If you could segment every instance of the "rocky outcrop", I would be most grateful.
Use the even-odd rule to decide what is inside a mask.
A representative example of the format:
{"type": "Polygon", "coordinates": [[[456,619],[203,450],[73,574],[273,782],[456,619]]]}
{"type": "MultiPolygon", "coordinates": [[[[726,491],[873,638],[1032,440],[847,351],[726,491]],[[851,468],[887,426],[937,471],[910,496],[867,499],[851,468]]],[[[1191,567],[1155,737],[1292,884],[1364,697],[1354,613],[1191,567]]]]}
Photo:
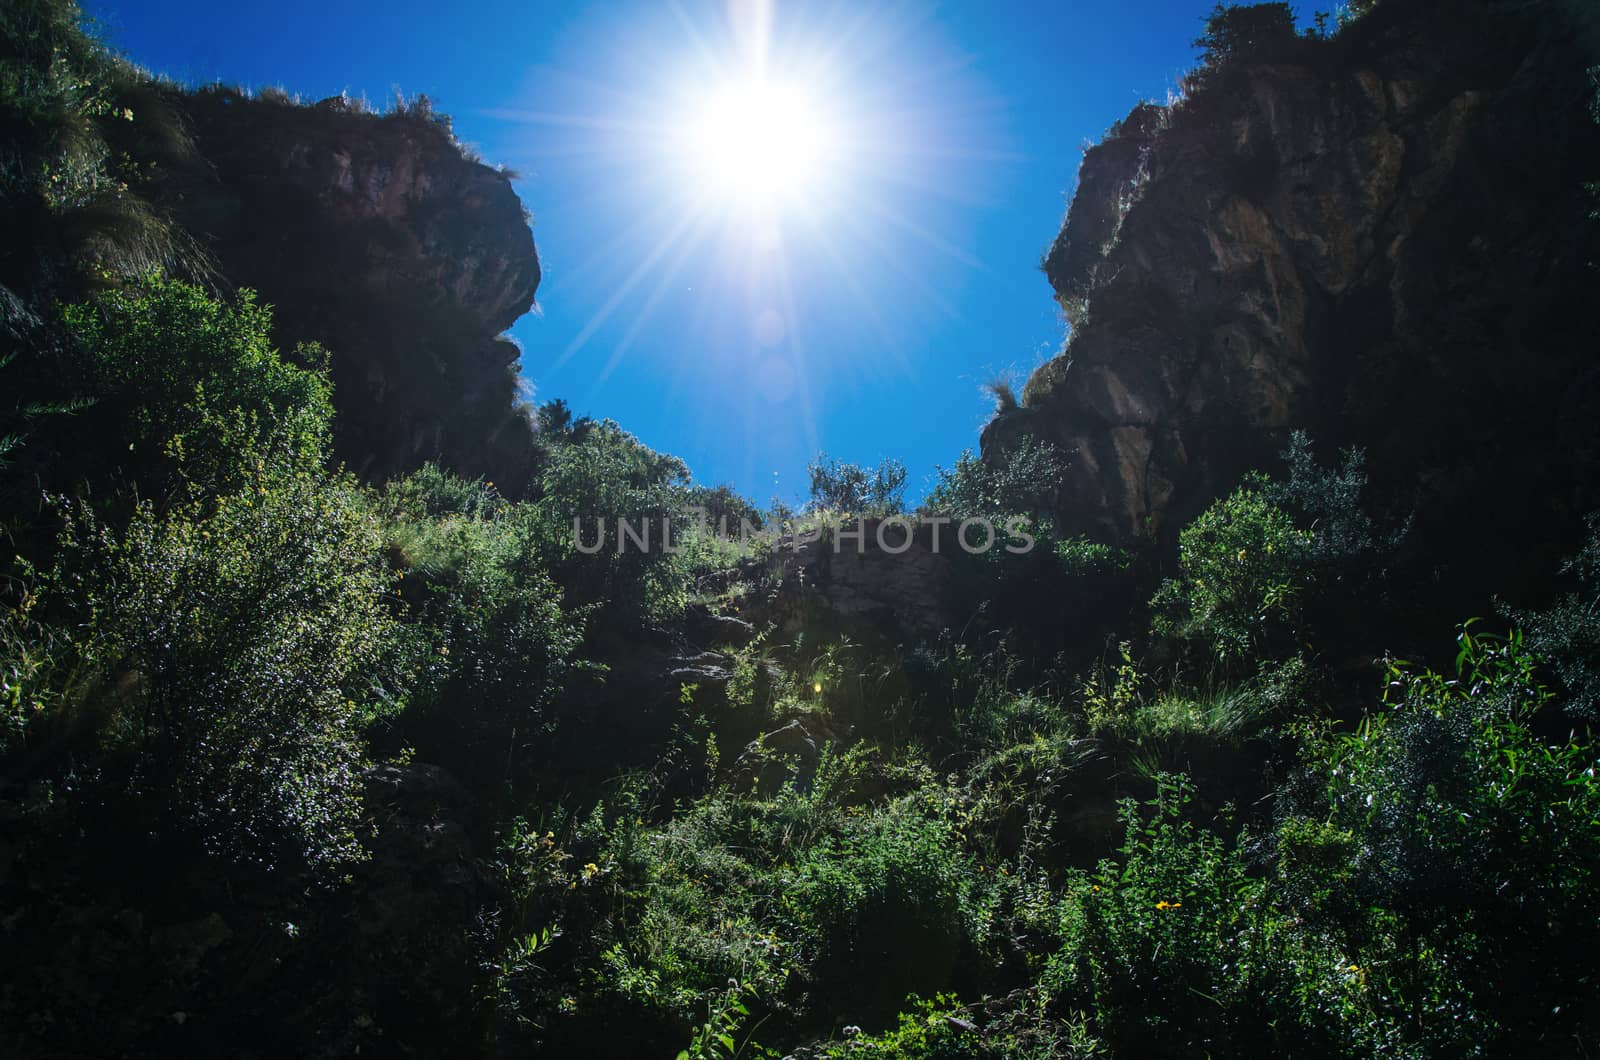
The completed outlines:
{"type": "Polygon", "coordinates": [[[1289,428],[1307,428],[1320,443],[1364,445],[1380,492],[1445,520],[1530,522],[1591,506],[1600,438],[1600,377],[1591,319],[1593,236],[1584,184],[1600,175],[1600,152],[1586,67],[1600,61],[1593,6],[1554,0],[1457,4],[1388,0],[1331,40],[1306,41],[1214,70],[1188,99],[1172,107],[1141,105],[1083,158],[1076,196],[1044,268],[1072,327],[1064,350],[1029,379],[1020,409],[997,417],[982,440],[990,458],[1027,436],[1053,441],[1070,459],[1057,493],[1058,516],[1067,529],[1117,539],[1151,528],[1170,534],[1253,467],[1268,466],[1289,428]]]}
{"type": "MultiPolygon", "coordinates": [[[[775,545],[770,561],[777,586],[766,598],[745,608],[743,616],[759,624],[771,624],[785,638],[805,629],[810,636],[845,634],[857,640],[890,640],[903,631],[937,632],[951,623],[953,616],[950,594],[951,559],[960,549],[954,526],[919,520],[867,518],[800,537],[784,537],[775,545]]],[[[982,540],[974,530],[974,548],[982,540]]]]}
{"type": "Polygon", "coordinates": [[[331,350],[335,389],[337,454],[355,471],[377,480],[435,459],[465,474],[490,476],[510,493],[532,473],[531,429],[515,408],[517,347],[500,334],[532,306],[541,271],[526,214],[507,175],[466,156],[443,120],[415,110],[382,116],[362,112],[340,97],[307,106],[210,89],[177,96],[203,163],[165,190],[181,220],[212,251],[227,283],[255,289],[274,308],[277,337],[284,348],[312,339],[331,350]]]}

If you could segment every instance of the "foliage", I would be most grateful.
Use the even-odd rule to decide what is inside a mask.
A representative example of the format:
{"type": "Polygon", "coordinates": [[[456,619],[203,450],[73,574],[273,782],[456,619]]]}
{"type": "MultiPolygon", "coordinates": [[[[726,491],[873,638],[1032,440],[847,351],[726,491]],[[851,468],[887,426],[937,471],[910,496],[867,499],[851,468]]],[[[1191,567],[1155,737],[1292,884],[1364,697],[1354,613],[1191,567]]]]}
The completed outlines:
{"type": "Polygon", "coordinates": [[[1297,560],[1310,541],[1284,510],[1270,503],[1259,489],[1246,486],[1211,507],[1180,534],[1179,580],[1168,582],[1152,603],[1158,632],[1184,639],[1204,639],[1221,662],[1240,661],[1294,643],[1300,630],[1304,594],[1310,589],[1310,574],[1297,560]]]}
{"type": "Polygon", "coordinates": [[[1126,835],[1118,856],[1068,882],[1062,909],[1062,947],[1045,979],[1057,990],[1092,1013],[1094,1031],[1119,1055],[1183,1055],[1198,1050],[1236,1049],[1252,1054],[1303,1050],[1317,1056],[1331,1051],[1327,1028],[1307,1001],[1336,986],[1334,954],[1319,951],[1317,940],[1292,938],[1274,912],[1264,883],[1251,875],[1238,848],[1184,820],[1192,792],[1183,780],[1164,777],[1145,817],[1131,800],[1122,805],[1126,835]]]}
{"type": "MultiPolygon", "coordinates": [[[[9,463],[10,454],[21,448],[31,435],[39,422],[47,418],[71,414],[81,410],[91,404],[87,399],[47,400],[13,398],[7,408],[0,408],[0,449],[0,471],[4,471],[9,463]]],[[[0,354],[0,380],[9,385],[14,377],[24,375],[21,370],[12,370],[21,351],[0,354]]],[[[17,386],[10,389],[13,394],[27,394],[27,387],[17,386]]],[[[37,355],[32,349],[25,351],[37,355]]]]}
{"type": "Polygon", "coordinates": [[[1053,487],[1062,475],[1062,459],[1058,450],[1047,443],[1029,441],[999,458],[983,460],[966,450],[951,469],[940,468],[936,482],[924,500],[923,509],[931,513],[956,519],[1021,515],[1045,518],[1051,514],[1053,487]]]}
{"type": "Polygon", "coordinates": [[[1193,42],[1193,46],[1202,50],[1201,61],[1205,66],[1215,68],[1231,60],[1255,56],[1296,37],[1294,16],[1289,3],[1274,2],[1247,5],[1219,4],[1207,18],[1204,33],[1193,42]]]}
{"type": "Polygon", "coordinates": [[[83,621],[79,657],[100,679],[93,698],[81,704],[63,701],[60,710],[110,711],[106,742],[127,793],[152,807],[157,832],[189,831],[228,856],[272,863],[284,858],[330,868],[359,856],[356,828],[364,752],[358,729],[370,708],[374,678],[381,674],[393,627],[380,600],[390,581],[378,563],[377,529],[349,485],[302,475],[272,478],[236,494],[160,514],[141,503],[126,531],[116,532],[79,506],[67,538],[57,590],[83,621]]]}
{"type": "Polygon", "coordinates": [[[828,510],[841,513],[866,516],[883,516],[896,514],[904,511],[904,494],[907,470],[901,462],[892,458],[884,460],[871,469],[820,454],[808,465],[810,501],[812,510],[828,510]]]}
{"type": "Polygon", "coordinates": [[[824,1055],[831,1060],[868,1060],[872,1058],[893,1058],[897,1060],[960,1060],[974,1055],[979,1043],[972,1024],[958,1016],[959,1008],[953,995],[942,995],[934,1000],[917,1002],[914,1012],[902,1012],[898,1018],[898,1025],[880,1035],[863,1035],[858,1027],[851,1025],[842,1041],[832,1044],[824,1055]]]}
{"type": "Polygon", "coordinates": [[[946,824],[922,816],[909,807],[895,807],[847,821],[838,833],[827,835],[801,857],[783,898],[784,914],[812,958],[817,987],[826,996],[843,1000],[847,995],[858,1012],[893,1012],[907,993],[937,990],[952,967],[967,929],[965,893],[968,870],[946,824]]]}
{"type": "Polygon", "coordinates": [[[736,1037],[742,1024],[752,1013],[741,998],[750,992],[731,979],[727,989],[712,996],[706,1021],[697,1032],[686,1049],[679,1051],[676,1060],[735,1060],[739,1056],[778,1055],[767,1050],[752,1050],[748,1037],[742,1046],[736,1037]]]}
{"type": "Polygon", "coordinates": [[[1561,572],[1577,580],[1578,591],[1566,593],[1546,609],[1530,611],[1507,610],[1507,614],[1525,631],[1529,647],[1552,667],[1566,694],[1565,709],[1576,717],[1592,722],[1600,715],[1600,514],[1592,514],[1587,521],[1587,536],[1580,551],[1563,564],[1561,572]]]}
{"type": "Polygon", "coordinates": [[[84,28],[84,13],[72,0],[17,0],[0,10],[0,229],[8,234],[0,253],[0,283],[47,304],[50,297],[74,294],[80,287],[157,268],[203,268],[201,252],[154,205],[129,188],[141,175],[122,145],[133,137],[166,145],[168,155],[184,153],[188,144],[171,111],[154,100],[141,76],[109,54],[84,28]]]}
{"type": "Polygon", "coordinates": [[[665,526],[679,515],[688,473],[681,461],[650,450],[608,420],[571,434],[568,442],[553,448],[539,479],[529,525],[543,563],[566,592],[568,605],[615,604],[607,613],[632,623],[669,619],[679,613],[687,600],[687,572],[665,548],[665,526]],[[642,545],[624,537],[618,520],[650,544],[642,545]]]}
{"type": "Polygon", "coordinates": [[[1268,503],[1290,514],[1306,534],[1302,560],[1316,571],[1328,573],[1334,580],[1346,580],[1375,560],[1380,560],[1397,548],[1409,529],[1409,519],[1394,528],[1382,528],[1362,504],[1367,482],[1364,451],[1354,447],[1342,453],[1339,465],[1324,468],[1317,463],[1309,436],[1304,431],[1294,431],[1281,457],[1287,466],[1287,477],[1263,482],[1261,491],[1268,503]]]}
{"type": "Polygon", "coordinates": [[[391,553],[400,568],[397,595],[404,603],[414,675],[402,728],[429,752],[485,784],[493,778],[507,795],[514,787],[516,763],[555,725],[545,709],[565,683],[571,659],[581,639],[582,623],[562,607],[562,591],[544,571],[535,512],[526,505],[507,506],[488,485],[464,482],[429,467],[390,485],[384,497],[391,553]]]}
{"type": "Polygon", "coordinates": [[[745,524],[755,530],[761,530],[766,523],[762,513],[730,487],[723,485],[715,487],[695,486],[689,489],[686,497],[688,508],[702,508],[707,526],[720,534],[738,536],[745,524]]]}
{"type": "MultiPolygon", "coordinates": [[[[1462,631],[1455,669],[1389,660],[1382,703],[1371,702],[1348,658],[1384,642],[1385,587],[1404,535],[1368,508],[1362,453],[1320,466],[1305,436],[1292,435],[1279,477],[1252,476],[1184,529],[1146,641],[1145,599],[1160,556],[1058,532],[1063,453],[1027,438],[942,470],[922,509],[930,520],[988,519],[1031,551],[950,557],[955,628],[932,633],[847,614],[849,638],[810,622],[780,559],[730,539],[761,516],[729,488],[694,485],[683,463],[555,400],[525,411],[538,448],[514,497],[431,464],[372,487],[326,468],[332,397],[322,350],[274,351],[266,307],[149,274],[184,249],[156,208],[136,194],[189,149],[161,87],[109,58],[63,0],[20,0],[0,10],[0,206],[0,326],[19,351],[0,353],[0,454],[48,471],[47,529],[8,523],[0,590],[0,896],[7,940],[0,1041],[18,1055],[237,1051],[242,1028],[283,1053],[352,1053],[365,1044],[512,1055],[932,1057],[1577,1055],[1600,1034],[1600,825],[1597,749],[1589,730],[1549,716],[1545,666],[1580,723],[1596,710],[1600,517],[1567,569],[1576,588],[1546,608],[1512,613],[1526,635],[1462,631]],[[114,291],[52,315],[36,308],[86,286],[114,291]],[[651,545],[619,541],[619,517],[651,545]]],[[[1218,8],[1206,25],[1201,84],[1298,47],[1286,4],[1218,8]]],[[[869,469],[820,456],[812,466],[812,525],[901,511],[907,471],[892,459],[869,469]]],[[[389,118],[439,138],[449,125],[422,96],[389,118]]]]}
{"type": "Polygon", "coordinates": [[[1284,454],[1290,475],[1276,482],[1256,473],[1232,494],[1212,505],[1179,534],[1178,578],[1166,581],[1151,603],[1156,634],[1199,647],[1212,662],[1237,672],[1259,656],[1282,661],[1300,650],[1325,617],[1327,602],[1338,592],[1337,609],[1347,609],[1348,598],[1378,581],[1381,564],[1402,538],[1406,528],[1382,532],[1360,505],[1366,478],[1360,451],[1351,450],[1335,470],[1317,466],[1305,435],[1296,432],[1284,454]]]}
{"type": "Polygon", "coordinates": [[[1375,1019],[1431,1056],[1485,1049],[1491,1053],[1513,1050],[1532,1035],[1580,1041],[1594,1034],[1593,1007],[1581,1001],[1596,989],[1590,954],[1600,937],[1596,900],[1600,898],[1600,793],[1594,744],[1575,735],[1554,739],[1541,735],[1537,717],[1550,695],[1537,681],[1535,661],[1520,637],[1474,633],[1463,629],[1454,677],[1391,662],[1385,712],[1370,716],[1350,735],[1313,737],[1307,753],[1318,786],[1280,828],[1282,871],[1299,906],[1337,938],[1359,973],[1375,1019]]]}
{"type": "Polygon", "coordinates": [[[420,522],[456,516],[472,519],[492,517],[505,511],[508,505],[491,483],[461,478],[442,469],[437,463],[429,462],[410,474],[391,481],[385,487],[384,507],[395,518],[420,522]]]}
{"type": "Polygon", "coordinates": [[[281,358],[271,343],[271,315],[247,290],[228,303],[212,299],[196,286],[150,277],[135,286],[109,294],[95,303],[68,307],[64,315],[80,346],[87,391],[97,399],[98,411],[114,419],[104,427],[128,439],[128,458],[147,490],[160,483],[160,498],[232,491],[267,474],[293,474],[321,466],[332,416],[331,387],[325,375],[326,355],[316,347],[300,347],[295,358],[307,368],[281,358]]]}

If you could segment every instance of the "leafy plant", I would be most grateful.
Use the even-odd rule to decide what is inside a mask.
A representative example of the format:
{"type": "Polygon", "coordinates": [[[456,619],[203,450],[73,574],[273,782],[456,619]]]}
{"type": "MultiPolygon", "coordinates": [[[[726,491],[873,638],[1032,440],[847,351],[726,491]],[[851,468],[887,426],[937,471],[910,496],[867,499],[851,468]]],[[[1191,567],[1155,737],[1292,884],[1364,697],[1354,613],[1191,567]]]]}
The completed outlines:
{"type": "Polygon", "coordinates": [[[1219,4],[1206,19],[1204,32],[1192,45],[1202,50],[1201,62],[1206,66],[1214,68],[1234,59],[1256,56],[1296,37],[1294,16],[1289,3],[1274,2],[1245,5],[1219,4]]]}
{"type": "Polygon", "coordinates": [[[1575,717],[1592,722],[1600,713],[1600,514],[1588,517],[1586,538],[1579,552],[1564,562],[1560,570],[1577,582],[1577,591],[1564,594],[1550,606],[1541,610],[1502,609],[1506,615],[1524,630],[1528,647],[1550,665],[1566,693],[1564,707],[1575,717]]]}
{"type": "Polygon", "coordinates": [[[1595,913],[1600,865],[1600,782],[1595,781],[1596,748],[1587,739],[1542,736],[1536,719],[1551,695],[1537,680],[1537,663],[1520,636],[1479,633],[1463,628],[1454,676],[1391,662],[1384,711],[1365,719],[1351,735],[1314,737],[1307,754],[1320,785],[1285,827],[1300,836],[1317,830],[1332,838],[1319,855],[1307,857],[1303,840],[1284,841],[1284,870],[1339,940],[1371,992],[1376,1016],[1433,1055],[1497,1042],[1505,1049],[1537,1032],[1582,1038],[1593,1033],[1591,1009],[1576,1000],[1594,989],[1588,954],[1600,938],[1595,913]]]}
{"type": "Polygon", "coordinates": [[[195,286],[152,276],[133,286],[104,296],[96,302],[67,307],[64,316],[81,349],[84,375],[101,412],[114,420],[104,428],[128,439],[127,458],[148,491],[159,485],[162,499],[232,492],[270,473],[292,474],[319,468],[324,459],[332,412],[326,353],[310,345],[298,349],[295,363],[280,357],[271,341],[271,314],[246,290],[230,302],[217,301],[195,286]]]}
{"type": "Polygon", "coordinates": [[[755,1045],[748,1036],[742,1044],[737,1037],[741,1025],[752,1015],[743,1000],[752,995],[750,989],[731,979],[726,990],[715,995],[709,1000],[707,1019],[697,1031],[687,1048],[679,1051],[676,1060],[735,1060],[742,1056],[776,1056],[777,1054],[755,1045]]]}
{"type": "Polygon", "coordinates": [[[1042,519],[1050,517],[1053,488],[1062,474],[1062,457],[1058,450],[1047,443],[1030,441],[991,459],[980,459],[969,451],[963,452],[951,469],[940,468],[936,481],[923,503],[924,511],[956,519],[979,517],[999,518],[1020,515],[1042,519]]]}
{"type": "Polygon", "coordinates": [[[798,863],[792,884],[786,888],[783,903],[787,918],[814,957],[812,971],[817,989],[830,999],[867,1013],[892,1012],[909,992],[930,993],[945,985],[965,934],[964,888],[968,873],[945,823],[919,816],[908,808],[891,808],[851,821],[839,833],[824,836],[798,863]]]}
{"type": "Polygon", "coordinates": [[[1381,586],[1382,565],[1406,534],[1406,526],[1383,531],[1361,505],[1366,479],[1361,452],[1350,450],[1336,469],[1324,469],[1315,462],[1308,437],[1297,431],[1283,455],[1290,473],[1281,481],[1254,474],[1238,490],[1212,505],[1179,534],[1178,578],[1168,580],[1150,602],[1156,634],[1199,647],[1212,663],[1237,674],[1259,659],[1285,660],[1305,648],[1314,631],[1330,634],[1350,602],[1381,586]]]}
{"type": "Polygon", "coordinates": [[[360,856],[356,832],[364,754],[359,728],[373,708],[372,690],[389,657],[394,627],[381,602],[390,580],[379,563],[377,528],[349,485],[302,474],[269,478],[252,489],[162,514],[142,503],[125,531],[114,531],[81,506],[73,518],[56,584],[57,604],[75,609],[84,627],[78,651],[102,682],[82,703],[61,703],[66,708],[109,714],[108,744],[127,792],[152,809],[157,833],[193,832],[210,848],[236,858],[271,863],[284,859],[330,869],[360,856]]]}
{"type": "Polygon", "coordinates": [[[879,516],[896,514],[904,510],[904,495],[907,473],[905,466],[897,460],[886,459],[870,470],[861,466],[819,454],[808,466],[812,510],[825,510],[852,515],[879,516]]]}

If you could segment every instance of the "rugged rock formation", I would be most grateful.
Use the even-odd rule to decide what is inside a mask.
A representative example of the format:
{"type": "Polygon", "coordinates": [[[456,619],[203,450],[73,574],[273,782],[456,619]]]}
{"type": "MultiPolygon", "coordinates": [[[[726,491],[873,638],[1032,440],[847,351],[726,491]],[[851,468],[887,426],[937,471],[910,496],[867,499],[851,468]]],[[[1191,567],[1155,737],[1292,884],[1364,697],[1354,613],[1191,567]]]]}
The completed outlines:
{"type": "Polygon", "coordinates": [[[830,627],[858,638],[881,638],[903,629],[940,630],[952,621],[949,596],[950,560],[959,550],[955,527],[870,518],[807,540],[784,539],[772,554],[782,581],[759,614],[785,634],[830,627]]]}
{"type": "Polygon", "coordinates": [[[1600,152],[1587,67],[1600,61],[1594,7],[1561,1],[1461,5],[1389,0],[1331,40],[1295,40],[1271,54],[1227,63],[1177,107],[1139,106],[1084,158],[1076,196],[1044,268],[1072,327],[1063,353],[1033,374],[1019,410],[999,417],[984,433],[989,456],[1027,435],[1052,440],[1071,457],[1056,500],[1068,528],[1114,539],[1152,528],[1170,534],[1253,466],[1268,466],[1288,428],[1307,428],[1320,443],[1365,445],[1379,489],[1399,507],[1416,506],[1443,521],[1528,523],[1591,506],[1600,437],[1600,376],[1592,320],[1594,242],[1584,184],[1600,174],[1600,152]]]}
{"type": "Polygon", "coordinates": [[[441,120],[417,111],[381,116],[360,112],[340,97],[306,107],[211,88],[177,97],[205,165],[168,189],[184,222],[214,252],[227,282],[256,289],[275,309],[276,330],[284,348],[315,339],[333,352],[337,455],[367,477],[382,478],[434,458],[468,475],[488,475],[512,491],[530,474],[533,451],[529,426],[515,410],[517,348],[500,334],[532,306],[541,273],[532,234],[508,175],[467,157],[441,120]]]}

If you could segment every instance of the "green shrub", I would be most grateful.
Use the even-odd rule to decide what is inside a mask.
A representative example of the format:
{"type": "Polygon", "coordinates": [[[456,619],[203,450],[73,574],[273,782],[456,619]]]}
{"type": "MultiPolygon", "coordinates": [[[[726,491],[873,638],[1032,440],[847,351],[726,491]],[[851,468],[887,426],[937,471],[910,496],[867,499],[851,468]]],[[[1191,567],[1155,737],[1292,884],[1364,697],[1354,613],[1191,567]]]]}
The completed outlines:
{"type": "Polygon", "coordinates": [[[969,451],[963,452],[952,468],[938,468],[937,480],[923,502],[923,510],[957,520],[976,517],[1000,518],[1017,515],[1033,517],[1035,521],[1048,521],[1052,516],[1054,486],[1061,478],[1063,461],[1059,450],[1047,443],[1029,441],[988,461],[975,456],[969,451]]]}
{"type": "MultiPolygon", "coordinates": [[[[793,1020],[812,1020],[824,1014],[841,967],[850,941],[876,928],[855,928],[871,902],[927,911],[939,905],[928,889],[946,886],[935,862],[933,878],[913,879],[916,851],[934,851],[945,861],[958,857],[943,831],[912,835],[928,819],[897,810],[892,828],[886,811],[869,813],[859,808],[859,790],[876,768],[864,748],[841,753],[828,748],[805,784],[791,779],[770,796],[740,795],[724,788],[683,808],[662,828],[649,828],[637,803],[626,792],[597,812],[574,847],[574,858],[593,858],[574,879],[572,908],[596,926],[590,941],[597,978],[591,1003],[642,1020],[700,1021],[707,1001],[735,981],[766,1011],[793,1020]],[[821,847],[857,830],[875,860],[850,898],[828,887],[852,870],[842,847],[821,847]],[[891,893],[898,886],[911,887],[907,899],[891,893]]],[[[890,985],[893,996],[875,1000],[891,1013],[908,987],[890,985]]],[[[900,974],[896,956],[870,956],[862,958],[900,974]]],[[[905,931],[917,915],[908,912],[894,930],[905,931]]]]}
{"type": "Polygon", "coordinates": [[[1191,791],[1183,780],[1165,777],[1146,817],[1130,799],[1122,804],[1127,833],[1118,858],[1067,881],[1062,908],[1063,946],[1043,980],[1059,996],[1056,1004],[1090,1011],[1094,1030],[1117,1055],[1203,1055],[1235,1050],[1244,1055],[1327,1055],[1337,1052],[1337,1024],[1327,1010],[1327,995],[1343,996],[1336,955],[1313,936],[1299,936],[1262,881],[1250,874],[1242,849],[1185,820],[1191,791]]]}
{"type": "Polygon", "coordinates": [[[810,503],[812,509],[862,516],[885,516],[897,514],[904,510],[904,495],[907,473],[905,466],[898,460],[886,459],[872,469],[819,454],[808,466],[810,503]]]}
{"type": "MultiPolygon", "coordinates": [[[[592,936],[595,1001],[605,1010],[623,1012],[636,1019],[696,1024],[704,1014],[706,1001],[736,982],[770,1006],[783,1005],[791,973],[799,960],[791,935],[773,914],[780,885],[775,869],[789,855],[775,824],[786,812],[773,804],[721,794],[704,798],[659,830],[646,828],[636,798],[625,792],[594,814],[584,830],[594,858],[577,873],[573,895],[600,919],[592,936]]],[[[795,801],[786,800],[792,821],[795,801]]]]}
{"type": "Polygon", "coordinates": [[[72,683],[72,675],[60,672],[70,668],[73,653],[71,630],[56,629],[37,614],[40,598],[33,578],[14,589],[19,599],[0,616],[0,757],[21,745],[31,724],[61,695],[63,686],[72,683]]]}
{"type": "Polygon", "coordinates": [[[1577,581],[1577,591],[1567,593],[1548,608],[1535,611],[1505,609],[1506,615],[1524,629],[1529,648],[1551,666],[1565,693],[1563,706],[1572,716],[1592,722],[1600,715],[1600,513],[1587,518],[1587,537],[1580,551],[1562,565],[1561,571],[1577,581]]]}
{"type": "Polygon", "coordinates": [[[1235,59],[1258,57],[1297,38],[1294,15],[1288,3],[1275,2],[1245,5],[1218,5],[1206,19],[1204,32],[1192,45],[1202,50],[1201,62],[1206,67],[1215,68],[1235,59]]]}
{"type": "Polygon", "coordinates": [[[800,859],[782,897],[785,913],[809,955],[815,990],[823,1004],[838,1013],[862,1013],[863,1021],[878,1020],[896,1011],[908,993],[931,994],[946,986],[967,933],[965,891],[970,870],[947,824],[921,815],[907,807],[893,807],[849,820],[838,832],[825,836],[800,859]]]}
{"type": "Polygon", "coordinates": [[[831,1043],[823,1054],[829,1060],[965,1060],[972,1057],[994,1055],[986,1050],[980,1052],[981,1041],[968,1020],[962,1019],[953,996],[944,995],[934,1000],[920,1002],[914,1012],[899,1013],[897,1026],[878,1035],[859,1034],[857,1027],[842,1041],[831,1043]]]}
{"type": "Polygon", "coordinates": [[[390,482],[384,487],[384,508],[395,517],[419,521],[455,515],[474,518],[494,515],[504,510],[508,505],[489,481],[463,479],[444,470],[435,463],[429,462],[410,474],[390,482]]]}
{"type": "Polygon", "coordinates": [[[1279,481],[1254,473],[1237,491],[1212,505],[1179,534],[1178,578],[1167,581],[1151,601],[1155,633],[1191,647],[1226,672],[1248,672],[1260,660],[1285,660],[1301,651],[1315,635],[1330,636],[1360,619],[1350,613],[1353,601],[1377,605],[1383,565],[1407,530],[1382,530],[1360,505],[1366,479],[1361,452],[1351,449],[1336,469],[1317,466],[1306,435],[1296,432],[1283,455],[1290,473],[1279,481]]]}
{"type": "Polygon", "coordinates": [[[600,619],[635,624],[668,620],[678,615],[688,600],[688,579],[685,565],[663,547],[663,524],[680,516],[689,474],[681,461],[653,452],[609,421],[573,429],[568,441],[553,448],[540,478],[529,527],[544,565],[566,592],[569,605],[607,604],[600,619]],[[638,534],[648,527],[649,548],[622,541],[617,521],[621,518],[638,534]]]}
{"type": "Polygon", "coordinates": [[[81,507],[67,540],[59,603],[76,609],[83,624],[81,657],[102,679],[99,694],[82,709],[111,712],[105,741],[114,760],[124,762],[126,792],[153,809],[155,830],[193,833],[212,849],[242,860],[332,867],[360,855],[355,830],[365,754],[358,730],[368,715],[394,630],[381,600],[391,581],[380,565],[377,528],[351,485],[306,474],[272,478],[237,494],[159,514],[142,503],[125,531],[113,531],[81,507]]]}
{"type": "Polygon", "coordinates": [[[1244,487],[1212,506],[1180,534],[1179,579],[1167,582],[1152,602],[1156,633],[1186,641],[1204,640],[1219,661],[1236,664],[1297,642],[1304,596],[1310,585],[1310,572],[1298,561],[1309,540],[1284,510],[1270,503],[1257,487],[1244,487]]]}
{"type": "Polygon", "coordinates": [[[1394,527],[1381,527],[1362,504],[1368,481],[1363,450],[1354,447],[1343,452],[1339,464],[1326,468],[1317,463],[1310,438],[1303,430],[1292,432],[1287,448],[1279,455],[1286,465],[1287,476],[1259,482],[1266,501],[1288,513],[1305,533],[1301,560],[1331,582],[1352,582],[1393,553],[1408,533],[1409,519],[1394,527]]]}
{"type": "Polygon", "coordinates": [[[564,685],[584,628],[580,615],[563,608],[561,590],[544,570],[535,509],[503,503],[490,486],[466,482],[428,467],[388,486],[382,502],[387,515],[391,556],[398,565],[414,674],[402,727],[417,747],[475,783],[490,787],[499,799],[511,799],[520,766],[525,770],[538,763],[529,757],[556,724],[546,708],[564,685]]]}
{"type": "Polygon", "coordinates": [[[204,255],[149,202],[131,189],[163,155],[184,154],[189,144],[174,113],[154,100],[145,77],[111,55],[86,29],[84,11],[72,0],[14,0],[0,9],[0,186],[0,230],[8,235],[0,246],[0,286],[10,287],[40,307],[56,297],[72,297],[81,289],[156,268],[195,267],[204,255]],[[167,150],[132,153],[127,149],[133,140],[163,145],[167,150]]]}
{"type": "Polygon", "coordinates": [[[1455,676],[1391,664],[1385,712],[1368,717],[1352,735],[1319,737],[1307,748],[1316,784],[1280,832],[1281,871],[1305,907],[1362,971],[1377,1019],[1430,1056],[1473,1052],[1506,1055],[1530,1040],[1587,1040],[1595,1034],[1595,1000],[1600,991],[1591,956],[1600,941],[1600,792],[1594,743],[1571,735],[1553,738],[1542,731],[1537,717],[1550,695],[1536,680],[1536,661],[1519,636],[1495,637],[1463,631],[1455,676]],[[1308,845],[1306,834],[1327,837],[1308,845]]]}
{"type": "Polygon", "coordinates": [[[295,356],[311,367],[302,368],[281,358],[271,342],[271,314],[247,290],[228,302],[217,301],[195,286],[152,277],[131,288],[106,295],[95,303],[68,307],[64,315],[80,346],[88,394],[96,398],[97,414],[114,418],[103,428],[126,440],[128,469],[148,497],[228,493],[271,472],[293,473],[318,467],[324,459],[332,414],[331,386],[326,377],[326,354],[316,347],[300,347],[295,356]]]}

